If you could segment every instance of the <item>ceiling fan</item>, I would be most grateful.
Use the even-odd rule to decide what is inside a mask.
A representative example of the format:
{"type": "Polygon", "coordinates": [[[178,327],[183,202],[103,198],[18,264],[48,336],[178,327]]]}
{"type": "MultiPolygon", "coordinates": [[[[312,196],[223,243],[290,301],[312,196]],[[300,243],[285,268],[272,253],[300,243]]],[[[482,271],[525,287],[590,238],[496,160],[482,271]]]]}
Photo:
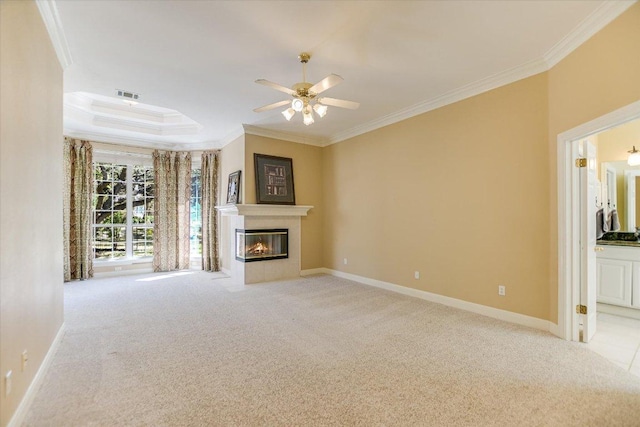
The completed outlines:
{"type": "Polygon", "coordinates": [[[306,66],[311,56],[309,53],[303,52],[298,57],[303,66],[303,81],[293,85],[291,89],[270,81],[263,79],[256,80],[256,83],[267,86],[292,96],[293,100],[288,99],[260,107],[253,110],[255,112],[263,112],[290,104],[290,107],[281,112],[289,122],[296,112],[302,112],[304,125],[314,124],[313,111],[321,118],[325,116],[327,112],[328,106],[332,106],[350,109],[357,109],[360,104],[356,102],[326,97],[318,98],[321,93],[342,82],[343,78],[335,74],[331,74],[315,84],[306,82],[306,66]]]}

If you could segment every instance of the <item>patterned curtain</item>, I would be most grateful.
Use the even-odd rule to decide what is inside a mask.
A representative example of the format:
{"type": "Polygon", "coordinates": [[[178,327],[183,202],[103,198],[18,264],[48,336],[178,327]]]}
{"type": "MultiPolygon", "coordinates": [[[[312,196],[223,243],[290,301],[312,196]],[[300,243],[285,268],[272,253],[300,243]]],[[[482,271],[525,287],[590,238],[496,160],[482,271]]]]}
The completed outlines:
{"type": "Polygon", "coordinates": [[[154,219],[154,245],[153,268],[155,272],[189,268],[190,254],[189,234],[191,182],[191,155],[187,152],[160,152],[155,150],[153,154],[155,181],[154,219]]]}
{"type": "Polygon", "coordinates": [[[219,258],[218,225],[218,218],[215,206],[218,199],[218,161],[219,151],[207,151],[202,154],[201,178],[202,198],[202,246],[203,270],[208,271],[220,271],[219,258]]]}
{"type": "Polygon", "coordinates": [[[64,167],[65,173],[64,180],[63,203],[64,251],[64,281],[79,279],[83,280],[93,277],[92,231],[91,233],[92,216],[93,169],[92,160],[92,148],[90,142],[64,137],[64,167]]]}

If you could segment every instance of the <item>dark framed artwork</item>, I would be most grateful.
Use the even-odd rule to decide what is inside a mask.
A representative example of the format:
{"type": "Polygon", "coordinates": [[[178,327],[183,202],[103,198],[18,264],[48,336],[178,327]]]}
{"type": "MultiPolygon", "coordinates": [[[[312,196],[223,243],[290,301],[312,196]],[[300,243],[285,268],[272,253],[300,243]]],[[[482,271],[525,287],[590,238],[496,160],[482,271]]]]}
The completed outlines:
{"type": "Polygon", "coordinates": [[[227,204],[236,204],[240,203],[240,179],[241,171],[239,170],[234,172],[229,175],[228,183],[227,204]]]}
{"type": "Polygon", "coordinates": [[[295,205],[294,180],[293,181],[292,159],[255,153],[254,156],[256,187],[256,199],[258,204],[272,204],[295,205]]]}

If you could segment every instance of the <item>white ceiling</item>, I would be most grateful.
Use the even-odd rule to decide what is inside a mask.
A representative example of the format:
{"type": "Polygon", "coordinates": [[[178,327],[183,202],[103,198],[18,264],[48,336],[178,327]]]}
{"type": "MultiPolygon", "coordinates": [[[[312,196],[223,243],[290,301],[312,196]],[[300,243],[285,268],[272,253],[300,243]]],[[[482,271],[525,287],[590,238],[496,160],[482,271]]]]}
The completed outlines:
{"type": "Polygon", "coordinates": [[[57,50],[69,64],[64,73],[64,93],[86,92],[114,98],[116,88],[141,94],[139,102],[178,111],[203,126],[191,135],[152,135],[80,122],[65,113],[65,133],[104,141],[196,147],[221,146],[240,133],[244,124],[249,131],[324,145],[481,92],[549,68],[634,2],[600,1],[167,1],[141,1],[57,0],[44,8],[39,4],[57,50]],[[311,84],[334,72],[346,80],[322,95],[361,102],[358,111],[330,107],[327,116],[305,127],[299,114],[288,123],[278,109],[254,114],[254,108],[285,99],[288,95],[254,83],[260,77],[289,87],[303,78],[297,56],[302,50],[313,54],[306,71],[311,84]]]}

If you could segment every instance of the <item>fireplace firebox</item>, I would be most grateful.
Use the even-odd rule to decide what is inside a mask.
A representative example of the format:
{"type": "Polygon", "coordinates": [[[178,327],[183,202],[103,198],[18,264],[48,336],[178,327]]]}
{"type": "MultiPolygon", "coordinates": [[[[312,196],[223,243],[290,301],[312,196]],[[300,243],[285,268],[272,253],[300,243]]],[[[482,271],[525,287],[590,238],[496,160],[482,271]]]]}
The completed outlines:
{"type": "Polygon", "coordinates": [[[243,262],[248,262],[263,261],[288,258],[288,229],[272,229],[264,230],[258,229],[254,230],[236,229],[235,232],[236,260],[243,262]]]}

